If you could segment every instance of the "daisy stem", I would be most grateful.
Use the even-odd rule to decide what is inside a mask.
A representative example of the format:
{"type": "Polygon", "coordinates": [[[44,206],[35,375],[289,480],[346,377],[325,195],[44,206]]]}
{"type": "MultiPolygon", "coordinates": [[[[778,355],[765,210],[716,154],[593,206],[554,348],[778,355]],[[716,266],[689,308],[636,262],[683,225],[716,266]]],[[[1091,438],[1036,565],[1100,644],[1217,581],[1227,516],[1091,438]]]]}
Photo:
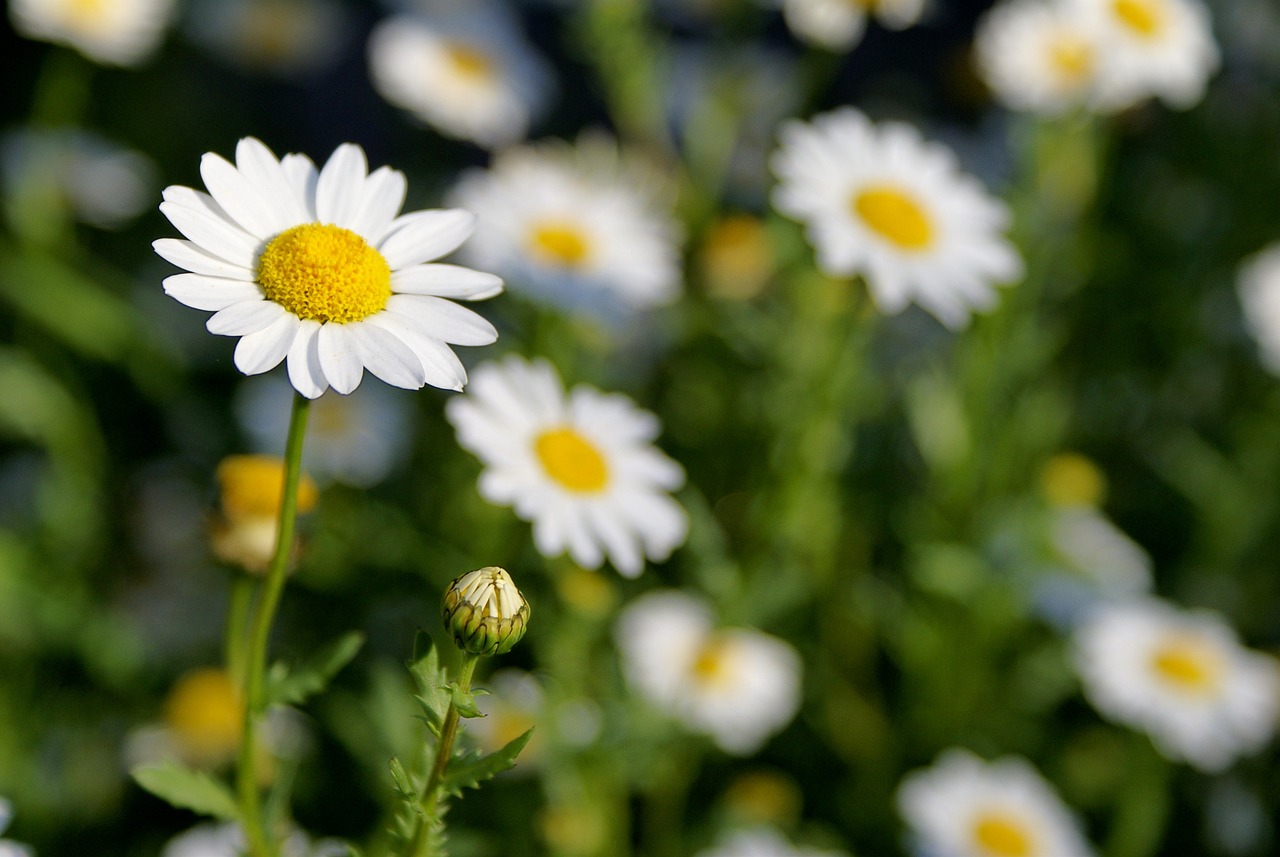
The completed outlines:
{"type": "Polygon", "coordinates": [[[228,607],[225,637],[224,655],[227,670],[233,681],[243,686],[244,678],[245,630],[255,590],[255,579],[246,573],[237,573],[233,581],[228,607]]]}
{"type": "Polygon", "coordinates": [[[251,857],[272,857],[276,852],[275,843],[265,830],[255,766],[258,753],[257,725],[265,707],[265,675],[267,648],[272,624],[285,584],[289,562],[293,552],[302,451],[311,400],[299,394],[294,399],[286,446],[284,488],[280,511],[276,548],[250,622],[249,636],[243,655],[245,712],[237,766],[237,791],[242,819],[251,857]]]}
{"type": "MultiPolygon", "coordinates": [[[[450,701],[437,743],[434,762],[421,796],[422,814],[406,857],[427,857],[430,853],[431,833],[438,823],[437,810],[444,774],[451,758],[460,715],[455,703],[450,701]]],[[[464,652],[462,658],[457,686],[464,693],[469,691],[473,675],[480,656],[464,652]]]]}

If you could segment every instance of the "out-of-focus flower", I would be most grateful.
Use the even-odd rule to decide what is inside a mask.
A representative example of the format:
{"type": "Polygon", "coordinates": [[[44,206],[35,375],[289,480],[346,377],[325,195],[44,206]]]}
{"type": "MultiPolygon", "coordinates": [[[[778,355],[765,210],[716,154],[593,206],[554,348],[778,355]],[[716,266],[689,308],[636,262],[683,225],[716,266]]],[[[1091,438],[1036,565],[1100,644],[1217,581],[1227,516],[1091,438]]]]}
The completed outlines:
{"type": "Polygon", "coordinates": [[[632,310],[667,303],[678,295],[681,282],[678,253],[678,228],[668,210],[660,207],[652,192],[662,181],[645,179],[637,165],[623,163],[613,142],[587,137],[575,147],[555,142],[516,148],[499,153],[489,171],[465,174],[451,195],[451,203],[476,213],[478,220],[476,235],[463,251],[469,263],[502,273],[513,292],[545,300],[569,309],[613,319],[632,310]]]}
{"type": "Polygon", "coordinates": [[[1106,477],[1092,460],[1078,453],[1063,452],[1054,455],[1046,463],[1040,472],[1040,487],[1045,500],[1053,507],[1097,507],[1102,501],[1106,492],[1106,477]]]}
{"type": "Polygon", "coordinates": [[[244,713],[240,690],[226,671],[216,668],[204,668],[185,673],[173,686],[164,705],[164,723],[178,745],[184,758],[200,763],[211,763],[229,760],[239,745],[244,713]]]}
{"type": "Polygon", "coordinates": [[[598,568],[607,558],[622,575],[633,578],[642,571],[645,559],[663,560],[686,539],[688,524],[686,513],[667,493],[684,484],[684,470],[651,444],[661,430],[657,419],[625,397],[581,385],[566,393],[554,367],[542,360],[531,362],[513,356],[477,367],[469,394],[449,400],[445,410],[462,446],[478,456],[486,466],[479,480],[479,492],[492,503],[513,506],[518,517],[533,523],[535,546],[546,557],[566,552],[584,568],[598,568]]]}
{"type": "MultiPolygon", "coordinates": [[[[171,839],[161,852],[161,857],[239,857],[245,852],[246,844],[242,830],[235,823],[204,823],[195,826],[171,839]]],[[[349,853],[349,849],[337,840],[326,840],[312,841],[303,831],[295,831],[282,842],[281,857],[340,857],[349,853]]]]}
{"type": "Polygon", "coordinates": [[[343,395],[357,388],[366,369],[391,385],[414,390],[426,384],[448,389],[462,389],[466,373],[448,345],[484,345],[498,336],[489,321],[449,299],[479,300],[501,292],[500,278],[457,266],[427,263],[455,250],[472,232],[475,216],[460,210],[421,210],[398,216],[407,189],[404,174],[383,166],[369,175],[364,151],[353,143],[340,146],[320,171],[305,155],[291,154],[279,161],[261,141],[244,137],[237,146],[235,165],[211,152],[202,157],[201,173],[210,194],[179,186],[167,187],[160,209],[189,240],[161,239],[152,244],[160,255],[188,272],[165,279],[165,292],[189,307],[215,312],[206,325],[213,334],[239,337],[234,364],[248,376],[268,371],[287,359],[289,379],[300,394],[316,399],[330,387],[343,395]]]}
{"type": "Polygon", "coordinates": [[[335,60],[345,39],[350,16],[342,5],[332,0],[204,0],[193,9],[190,27],[194,39],[234,64],[250,71],[265,71],[285,77],[300,76],[328,66],[335,60]]]}
{"type": "Polygon", "coordinates": [[[718,297],[739,300],[748,300],[758,295],[766,286],[775,272],[775,262],[771,238],[763,220],[749,215],[734,215],[722,218],[711,226],[704,239],[697,257],[698,264],[710,292],[718,297]]]}
{"type": "MultiPolygon", "coordinates": [[[[255,573],[263,573],[274,555],[277,544],[279,511],[284,489],[284,462],[277,457],[258,455],[236,455],[225,458],[219,465],[217,471],[220,493],[220,513],[213,522],[211,529],[211,547],[217,558],[255,573]]],[[[318,495],[314,482],[304,474],[299,483],[297,505],[299,514],[306,514],[314,508],[318,495]]]]}
{"type": "Polygon", "coordinates": [[[472,141],[490,149],[524,140],[533,121],[544,112],[553,91],[553,76],[548,66],[525,41],[511,9],[499,3],[474,1],[466,4],[447,4],[442,8],[424,8],[419,14],[394,16],[380,23],[370,36],[368,49],[373,85],[391,104],[409,111],[445,135],[472,141]]]}
{"type": "Polygon", "coordinates": [[[152,53],[160,42],[173,11],[173,0],[24,0],[12,0],[9,4],[10,17],[16,31],[26,37],[70,46],[95,62],[113,65],[128,66],[140,63],[152,53]]]}
{"type": "MultiPolygon", "coordinates": [[[[369,487],[380,482],[405,461],[409,455],[414,414],[408,399],[381,385],[364,385],[347,396],[323,396],[311,405],[303,463],[306,471],[319,480],[331,479],[355,487],[369,487]]],[[[289,383],[283,379],[268,378],[244,383],[235,397],[235,411],[239,423],[255,450],[266,453],[279,453],[290,421],[289,383]]]]}
{"type": "Polygon", "coordinates": [[[841,857],[842,852],[837,852],[794,846],[778,831],[769,827],[757,827],[734,831],[723,837],[717,845],[699,852],[697,857],[841,857]]]}
{"type": "MultiPolygon", "coordinates": [[[[0,857],[33,857],[34,852],[29,847],[7,839],[0,839],[0,857]]],[[[12,818],[12,806],[8,800],[0,797],[0,833],[3,833],[8,826],[12,818]]]]}
{"type": "Polygon", "coordinates": [[[796,782],[784,774],[765,770],[755,770],[738,776],[729,786],[723,796],[723,804],[730,818],[749,826],[762,825],[774,825],[789,827],[799,820],[802,808],[802,795],[796,782]]]}
{"type": "Polygon", "coordinates": [[[1010,220],[1006,205],[989,195],[977,180],[960,172],[953,153],[943,145],[925,142],[914,127],[893,121],[876,125],[850,107],[817,116],[811,123],[788,122],[781,131],[781,146],[771,161],[779,181],[772,199],[777,210],[804,222],[822,272],[832,276],[863,275],[878,309],[893,315],[914,300],[950,328],[964,327],[972,311],[990,310],[996,300],[995,285],[1013,282],[1022,277],[1022,262],[1014,247],[1001,235],[1010,220]]]}
{"type": "Polygon", "coordinates": [[[1094,96],[1098,68],[1101,61],[1101,33],[1094,19],[1081,14],[1079,8],[1059,0],[1006,0],[993,8],[979,23],[974,44],[977,64],[985,81],[1004,105],[1014,110],[1024,110],[1051,115],[1090,105],[1094,96]]]}
{"type": "Polygon", "coordinates": [[[467,732],[486,754],[495,752],[530,729],[536,729],[520,755],[520,763],[514,771],[530,771],[537,765],[542,753],[543,731],[535,728],[543,721],[545,700],[541,685],[535,676],[522,670],[508,668],[495,671],[485,682],[488,693],[476,697],[476,705],[484,716],[468,721],[467,732]]]}
{"type": "Polygon", "coordinates": [[[1233,629],[1217,614],[1206,611],[1182,611],[1153,598],[1102,607],[1075,633],[1075,661],[1088,699],[1105,717],[1147,732],[1161,754],[1207,772],[1222,771],[1238,757],[1259,751],[1272,738],[1280,711],[1280,667],[1274,659],[1241,646],[1233,629]]]}
{"type": "Polygon", "coordinates": [[[901,30],[916,24],[924,11],[925,0],[769,0],[771,5],[781,5],[788,27],[801,40],[828,50],[842,52],[852,49],[861,41],[869,18],[873,17],[881,24],[892,29],[901,30]]]}
{"type": "Polygon", "coordinates": [[[965,749],[950,749],[941,755],[930,768],[909,774],[898,789],[898,808],[921,852],[936,857],[1085,857],[1093,852],[1081,833],[1078,822],[1049,786],[1026,760],[1012,756],[987,763],[965,749]]]}
{"type": "Polygon", "coordinates": [[[468,653],[487,656],[507,653],[524,636],[530,614],[530,607],[508,573],[502,568],[490,566],[469,572],[455,579],[447,589],[443,598],[443,625],[451,634],[457,646],[468,653]]]}
{"type": "Polygon", "coordinates": [[[1246,325],[1258,344],[1261,362],[1273,374],[1280,375],[1280,242],[1253,255],[1243,263],[1238,274],[1237,289],[1246,325]]]}
{"type": "Polygon", "coordinates": [[[1090,615],[1101,604],[1126,599],[1150,591],[1153,579],[1151,559],[1146,551],[1097,510],[1086,507],[1068,507],[1051,510],[1049,523],[1049,572],[1038,580],[1034,597],[1042,614],[1059,626],[1071,627],[1090,615]]]}
{"type": "Polygon", "coordinates": [[[657,591],[638,598],[622,612],[614,632],[628,683],[651,703],[695,732],[708,734],[724,752],[746,756],[758,750],[769,737],[790,722],[799,707],[802,665],[798,653],[786,642],[751,628],[717,628],[706,603],[679,591],[657,591]]]}

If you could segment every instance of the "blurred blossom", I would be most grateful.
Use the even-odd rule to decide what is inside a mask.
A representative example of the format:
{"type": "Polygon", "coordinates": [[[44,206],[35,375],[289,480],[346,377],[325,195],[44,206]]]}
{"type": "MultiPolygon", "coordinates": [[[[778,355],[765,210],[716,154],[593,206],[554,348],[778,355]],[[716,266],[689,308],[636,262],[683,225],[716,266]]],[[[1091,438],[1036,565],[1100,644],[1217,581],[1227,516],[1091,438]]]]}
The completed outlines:
{"type": "Polygon", "coordinates": [[[510,8],[495,1],[465,3],[427,3],[419,14],[393,16],[379,24],[371,34],[368,49],[372,77],[376,90],[393,105],[405,109],[447,136],[470,140],[487,148],[496,148],[524,140],[533,121],[545,112],[555,85],[551,69],[523,38],[518,20],[510,8]]]}
{"type": "Polygon", "coordinates": [[[476,236],[463,251],[467,263],[494,270],[506,278],[511,292],[608,319],[623,318],[631,311],[674,301],[681,289],[679,230],[667,201],[654,193],[666,183],[636,162],[625,161],[612,141],[588,135],[576,147],[557,141],[510,149],[496,155],[490,170],[466,172],[450,196],[451,203],[478,215],[476,236]]]}
{"type": "MultiPolygon", "coordinates": [[[[161,857],[240,857],[245,851],[246,845],[244,836],[238,825],[231,823],[202,823],[171,839],[160,853],[161,857]]],[[[342,857],[350,852],[343,844],[335,840],[313,841],[302,831],[295,831],[284,840],[280,849],[281,857],[342,857]]]]}
{"type": "MultiPolygon", "coordinates": [[[[211,528],[211,545],[213,552],[220,560],[259,574],[265,572],[275,553],[278,538],[279,512],[284,490],[284,463],[282,459],[263,455],[234,455],[223,459],[216,470],[220,493],[220,514],[216,516],[211,528]]],[[[314,508],[318,495],[315,483],[304,473],[298,485],[297,508],[299,514],[306,514],[314,508]]]]}
{"type": "MultiPolygon", "coordinates": [[[[33,857],[34,852],[29,847],[7,839],[0,839],[0,857],[33,857]]],[[[8,800],[0,797],[0,833],[3,833],[8,826],[12,818],[12,806],[8,800]]]]}
{"type": "Polygon", "coordinates": [[[758,751],[768,738],[791,722],[800,704],[802,664],[796,649],[782,640],[750,628],[717,628],[707,603],[676,590],[651,592],[634,601],[621,613],[614,631],[628,684],[655,706],[693,731],[709,735],[723,751],[745,757],[758,751]]]}
{"type": "Polygon", "coordinates": [[[265,71],[285,77],[300,76],[322,69],[335,61],[346,38],[350,23],[350,15],[344,7],[333,0],[202,0],[192,11],[189,29],[194,39],[234,64],[251,71],[265,71]]]}
{"type": "Polygon", "coordinates": [[[781,5],[784,17],[790,30],[801,40],[831,51],[842,52],[852,49],[862,40],[869,18],[873,17],[883,26],[897,30],[904,29],[918,23],[925,7],[925,0],[766,0],[771,5],[781,5]]]}
{"type": "Polygon", "coordinates": [[[1022,260],[1003,234],[1011,217],[1005,204],[990,195],[976,179],[960,172],[954,154],[941,144],[925,142],[914,127],[898,122],[875,124],[850,107],[817,116],[811,123],[787,122],[781,130],[781,145],[771,162],[779,181],[772,202],[779,211],[805,223],[808,240],[816,247],[818,267],[831,277],[864,276],[874,303],[883,313],[896,314],[914,300],[951,329],[966,326],[971,312],[990,311],[997,299],[995,286],[1019,281],[1023,272],[1022,260]]]}
{"type": "Polygon", "coordinates": [[[725,808],[730,817],[750,825],[763,824],[775,824],[786,827],[794,824],[800,817],[802,806],[802,797],[799,786],[793,779],[781,773],[768,771],[752,771],[739,776],[730,784],[723,797],[725,808]]]}
{"type": "Polygon", "coordinates": [[[173,0],[14,0],[9,0],[10,17],[16,31],[26,37],[70,46],[95,62],[125,66],[135,65],[146,59],[159,44],[173,11],[173,0]]]}
{"type": "Polygon", "coordinates": [[[749,300],[759,295],[775,274],[775,262],[771,236],[765,224],[760,218],[748,215],[729,215],[718,220],[708,229],[698,253],[697,264],[706,282],[708,291],[717,297],[734,300],[749,300]]]}
{"type": "Polygon", "coordinates": [[[646,559],[665,560],[686,538],[689,523],[683,508],[667,493],[684,485],[684,469],[652,445],[661,428],[657,418],[620,394],[610,394],[582,384],[566,392],[554,368],[544,360],[529,362],[511,355],[504,360],[477,366],[469,392],[446,403],[446,416],[456,430],[459,444],[480,458],[486,467],[479,478],[479,491],[490,503],[513,506],[518,517],[533,523],[534,542],[539,552],[550,557],[566,552],[582,567],[596,569],[607,559],[623,576],[634,577],[642,572],[646,559]]]}
{"type": "Polygon", "coordinates": [[[213,152],[202,157],[201,174],[209,194],[178,185],[165,188],[161,211],[188,240],[166,238],[152,242],[157,254],[188,272],[164,279],[164,292],[190,308],[215,312],[205,325],[212,334],[240,337],[234,353],[235,366],[246,375],[263,374],[287,360],[288,377],[298,392],[314,400],[330,388],[345,395],[360,385],[365,369],[392,386],[411,390],[429,385],[460,391],[466,374],[449,345],[486,345],[498,338],[495,328],[479,315],[453,301],[486,299],[502,291],[498,277],[432,261],[452,252],[471,235],[475,216],[460,210],[418,211],[400,215],[408,185],[403,174],[384,166],[369,174],[365,152],[353,143],[339,146],[320,170],[305,155],[291,154],[279,159],[258,139],[247,137],[237,143],[235,165],[213,152]]]}
{"type": "Polygon", "coordinates": [[[1086,456],[1071,452],[1063,452],[1054,455],[1047,461],[1040,474],[1041,491],[1045,499],[1051,506],[1064,507],[1098,507],[1103,500],[1106,490],[1106,478],[1096,464],[1086,456]]]}
{"type": "Polygon", "coordinates": [[[1038,580],[1034,597],[1043,614],[1058,625],[1070,627],[1086,617],[1101,603],[1130,597],[1150,591],[1153,580],[1151,559],[1144,549],[1131,539],[1102,514],[1092,508],[1069,507],[1052,510],[1048,531],[1052,552],[1050,573],[1038,580]]]}
{"type": "Polygon", "coordinates": [[[966,750],[954,748],[942,753],[930,768],[909,774],[902,782],[897,795],[898,808],[908,826],[917,854],[939,857],[1084,857],[1094,852],[1083,836],[1079,822],[1027,760],[1010,756],[988,763],[966,750]]]}
{"type": "Polygon", "coordinates": [[[1280,666],[1275,659],[1240,646],[1234,630],[1220,615],[1209,611],[1183,611],[1156,599],[1143,599],[1103,607],[1076,632],[1074,642],[1076,667],[1082,679],[1086,697],[1105,717],[1148,733],[1160,753],[1206,772],[1221,772],[1241,756],[1259,752],[1272,737],[1280,714],[1280,666]]]}
{"type": "Polygon", "coordinates": [[[239,745],[243,716],[240,690],[225,671],[217,668],[200,668],[183,674],[175,682],[164,703],[163,719],[160,723],[144,726],[130,735],[126,745],[126,756],[130,766],[164,760],[176,760],[199,767],[221,766],[231,761],[239,745]]]}
{"type": "Polygon", "coordinates": [[[980,20],[974,45],[978,67],[985,81],[1002,103],[1011,109],[1051,115],[1094,104],[1098,65],[1102,62],[1101,47],[1102,30],[1096,19],[1082,14],[1079,5],[1062,0],[1006,0],[993,8],[980,20]]]}
{"type": "MultiPolygon", "coordinates": [[[[485,753],[495,752],[530,729],[538,725],[544,714],[544,694],[536,677],[522,669],[504,668],[495,672],[483,683],[489,692],[476,697],[476,705],[484,716],[467,721],[467,732],[485,753]]],[[[535,729],[529,742],[521,753],[515,772],[528,772],[542,760],[544,737],[542,729],[535,729]]]]}
{"type": "Polygon", "coordinates": [[[1280,375],[1280,242],[1256,254],[1243,263],[1238,274],[1237,288],[1246,326],[1258,344],[1261,362],[1273,374],[1280,375]]]}
{"type": "MultiPolygon", "coordinates": [[[[318,480],[332,479],[344,484],[365,488],[375,485],[405,463],[410,453],[414,415],[410,400],[381,385],[364,385],[346,396],[324,396],[314,402],[310,412],[303,461],[305,469],[318,480]]],[[[234,403],[237,419],[255,451],[279,454],[284,445],[291,413],[290,386],[283,378],[266,378],[241,384],[234,403]]]]}
{"type": "Polygon", "coordinates": [[[698,852],[697,857],[841,857],[841,852],[835,852],[794,846],[775,829],[766,826],[735,831],[723,837],[716,846],[698,852]]]}
{"type": "Polygon", "coordinates": [[[32,224],[36,232],[42,227],[33,220],[37,217],[60,219],[70,216],[96,227],[110,229],[122,226],[149,206],[157,179],[155,166],[145,155],[119,146],[93,133],[74,129],[47,129],[25,128],[8,132],[0,143],[0,170],[3,176],[6,209],[10,221],[20,225],[32,224]]]}

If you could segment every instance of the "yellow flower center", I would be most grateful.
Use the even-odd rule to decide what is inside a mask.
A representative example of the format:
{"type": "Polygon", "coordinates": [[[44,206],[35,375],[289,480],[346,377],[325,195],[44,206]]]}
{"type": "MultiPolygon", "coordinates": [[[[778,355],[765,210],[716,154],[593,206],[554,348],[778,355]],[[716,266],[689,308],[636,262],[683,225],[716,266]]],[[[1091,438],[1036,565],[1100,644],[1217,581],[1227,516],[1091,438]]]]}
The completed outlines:
{"type": "Polygon", "coordinates": [[[1024,824],[1019,819],[998,811],[988,811],[979,815],[975,822],[972,832],[974,842],[984,853],[993,857],[1030,857],[1034,852],[1034,840],[1024,824]]]}
{"type": "Polygon", "coordinates": [[[608,466],[600,451],[588,440],[572,428],[560,427],[545,432],[538,436],[534,445],[537,456],[548,476],[570,491],[589,493],[601,491],[608,483],[608,466]]]}
{"type": "Polygon", "coordinates": [[[868,227],[891,243],[904,250],[913,251],[923,250],[931,245],[934,239],[934,230],[927,212],[907,193],[892,185],[873,185],[857,192],[851,201],[852,210],[868,227]]]}
{"type": "MultiPolygon", "coordinates": [[[[219,464],[216,475],[220,488],[222,509],[225,516],[232,520],[277,516],[283,495],[284,477],[284,464],[281,459],[263,455],[234,455],[226,458],[219,464]]],[[[303,514],[314,508],[318,493],[316,486],[310,478],[304,475],[300,481],[298,491],[298,511],[303,514]]]]}
{"type": "Polygon", "coordinates": [[[1088,458],[1078,453],[1064,452],[1055,455],[1046,463],[1040,475],[1041,490],[1048,503],[1060,507],[1095,507],[1100,504],[1106,492],[1106,480],[1100,469],[1088,458]]]}
{"type": "Polygon", "coordinates": [[[1064,33],[1057,36],[1049,46],[1050,65],[1064,84],[1073,85],[1082,82],[1092,71],[1094,57],[1092,48],[1088,41],[1077,36],[1064,33]]]}
{"type": "Polygon", "coordinates": [[[691,672],[695,680],[703,686],[715,687],[724,685],[732,680],[734,673],[732,666],[732,647],[730,641],[721,637],[713,637],[705,643],[692,664],[691,672]]]}
{"type": "Polygon", "coordinates": [[[361,320],[382,310],[391,294],[389,266],[384,257],[354,232],[334,225],[313,223],[293,227],[279,234],[268,243],[259,260],[258,280],[268,300],[274,301],[301,319],[343,323],[361,320]]]}
{"type": "Polygon", "coordinates": [[[1152,654],[1151,664],[1159,677],[1169,684],[1182,691],[1195,694],[1208,694],[1216,688],[1222,676],[1222,666],[1219,656],[1204,641],[1188,636],[1174,636],[1162,642],[1152,654]]]}
{"type": "Polygon", "coordinates": [[[83,27],[95,28],[101,25],[104,21],[107,4],[106,0],[67,0],[65,8],[70,21],[83,27]]]}
{"type": "Polygon", "coordinates": [[[445,45],[445,53],[454,70],[461,76],[479,82],[486,81],[494,77],[494,63],[486,53],[470,45],[459,42],[453,42],[445,45]]]}
{"type": "Polygon", "coordinates": [[[239,743],[243,717],[239,689],[224,670],[208,668],[188,673],[180,678],[171,691],[165,703],[164,716],[166,724],[188,751],[201,758],[230,754],[239,743]]]}
{"type": "Polygon", "coordinates": [[[1121,23],[1142,38],[1155,38],[1163,28],[1164,21],[1157,3],[1150,0],[1113,0],[1112,9],[1121,23]]]}
{"type": "Polygon", "coordinates": [[[575,224],[560,222],[548,222],[536,226],[531,233],[530,242],[533,252],[545,261],[563,267],[579,267],[585,262],[590,252],[590,244],[582,229],[575,224]]]}

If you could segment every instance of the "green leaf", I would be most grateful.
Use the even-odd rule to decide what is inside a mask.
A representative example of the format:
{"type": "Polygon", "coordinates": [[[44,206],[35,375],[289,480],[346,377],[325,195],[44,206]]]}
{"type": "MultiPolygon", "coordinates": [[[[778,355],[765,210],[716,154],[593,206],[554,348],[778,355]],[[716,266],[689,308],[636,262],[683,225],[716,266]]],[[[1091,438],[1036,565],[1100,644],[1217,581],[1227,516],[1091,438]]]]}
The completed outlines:
{"type": "Polygon", "coordinates": [[[159,764],[138,766],[131,773],[135,781],[144,789],[174,806],[219,819],[231,821],[238,819],[238,811],[234,798],[227,787],[206,773],[192,770],[173,762],[164,762],[159,764]]]}
{"type": "Polygon", "coordinates": [[[359,632],[350,632],[317,652],[308,660],[291,672],[283,663],[275,663],[267,675],[266,699],[268,706],[273,704],[300,705],[311,697],[323,691],[336,673],[354,658],[364,643],[364,635],[359,632]]]}
{"type": "Polygon", "coordinates": [[[392,757],[389,765],[392,778],[397,792],[402,799],[406,801],[416,800],[418,790],[412,779],[403,766],[398,757],[392,757]]]}
{"type": "Polygon", "coordinates": [[[457,760],[447,768],[443,784],[445,792],[460,796],[462,788],[478,788],[481,783],[514,766],[517,757],[531,738],[533,729],[529,729],[497,751],[486,756],[471,759],[457,760]]]}
{"type": "Polygon", "coordinates": [[[462,718],[475,718],[484,716],[477,707],[474,694],[455,685],[451,689],[451,702],[462,718]]]}
{"type": "Polygon", "coordinates": [[[425,654],[408,667],[419,692],[415,697],[423,711],[423,718],[434,734],[439,734],[439,730],[444,721],[451,698],[450,685],[447,675],[440,667],[435,646],[429,646],[425,654]]]}

